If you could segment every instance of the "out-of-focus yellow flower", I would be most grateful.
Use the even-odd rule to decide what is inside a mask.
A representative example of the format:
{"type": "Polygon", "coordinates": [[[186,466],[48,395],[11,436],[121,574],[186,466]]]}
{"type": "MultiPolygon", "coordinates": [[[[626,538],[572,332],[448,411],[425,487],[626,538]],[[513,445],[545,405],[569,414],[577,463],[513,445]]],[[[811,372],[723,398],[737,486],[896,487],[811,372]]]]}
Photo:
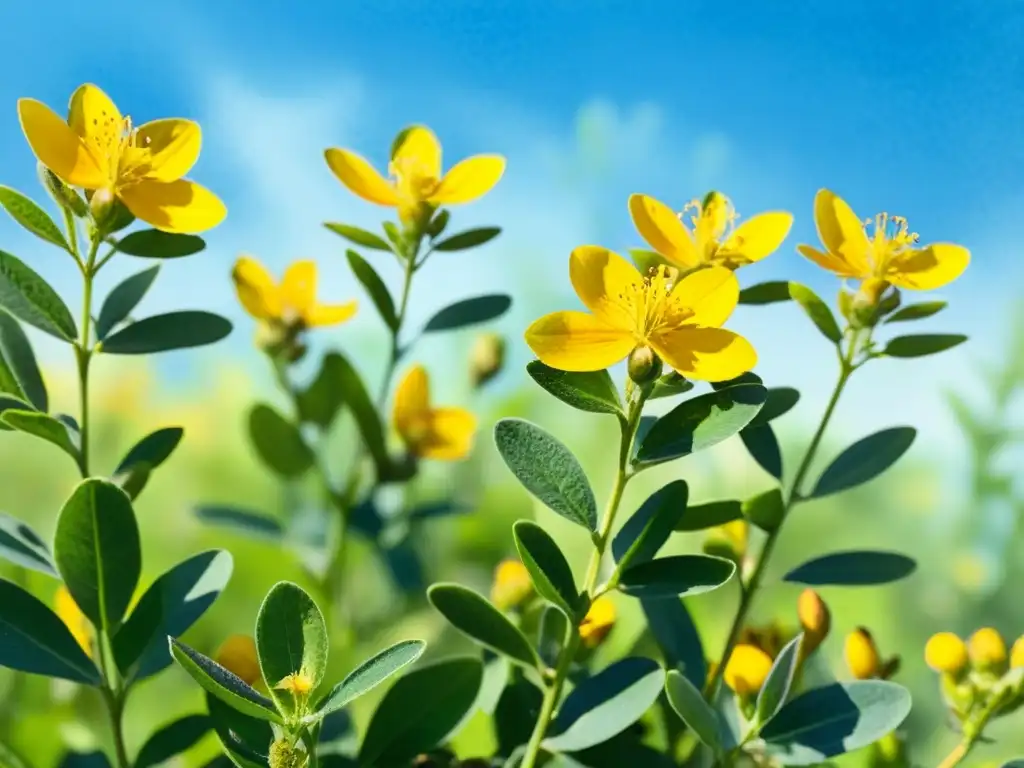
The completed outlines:
{"type": "Polygon", "coordinates": [[[519,607],[533,594],[534,588],[528,571],[521,561],[517,559],[510,558],[501,561],[495,570],[491,594],[491,601],[501,610],[509,610],[519,607]]]}
{"type": "Polygon", "coordinates": [[[704,265],[719,265],[732,269],[760,260],[778,249],[792,228],[793,215],[783,212],[770,212],[757,215],[736,227],[737,216],[729,198],[717,192],[711,192],[702,200],[692,200],[679,215],[663,203],[647,195],[635,194],[629,198],[629,209],[636,229],[652,248],[680,269],[687,270],[704,265]],[[691,211],[690,226],[685,223],[686,214],[691,211]]]}
{"type": "Polygon", "coordinates": [[[953,675],[959,675],[966,667],[968,663],[968,655],[967,646],[961,638],[952,632],[940,632],[932,636],[927,642],[925,648],[925,660],[928,666],[937,672],[953,675]]]}
{"type": "Polygon", "coordinates": [[[431,406],[428,374],[423,366],[415,365],[403,378],[396,391],[393,418],[396,429],[410,452],[417,457],[442,460],[461,460],[470,452],[477,423],[476,417],[465,409],[454,407],[435,408],[431,406]]]}
{"type": "Polygon", "coordinates": [[[799,621],[804,633],[804,638],[802,644],[802,654],[807,656],[820,646],[829,633],[831,625],[831,619],[830,612],[826,604],[813,589],[808,588],[804,590],[798,598],[797,609],[799,621]]]}
{"type": "Polygon", "coordinates": [[[55,612],[68,628],[71,634],[87,655],[92,658],[95,638],[95,631],[90,621],[82,612],[65,586],[61,584],[56,591],[54,605],[55,612]]]}
{"type": "Polygon", "coordinates": [[[207,230],[219,224],[226,215],[226,207],[212,192],[184,177],[199,158],[202,131],[196,122],[184,119],[159,119],[133,129],[131,118],[124,117],[109,97],[95,85],[86,84],[79,87],[71,97],[67,122],[42,102],[25,97],[18,101],[18,112],[23,131],[36,157],[67,184],[91,190],[100,195],[118,197],[133,215],[159,229],[170,232],[191,233],[207,230]]]}
{"type": "Polygon", "coordinates": [[[904,218],[881,213],[867,223],[862,223],[847,203],[831,191],[822,189],[815,196],[815,220],[819,236],[825,248],[824,252],[807,245],[798,245],[799,252],[812,261],[841,277],[885,282],[908,290],[931,290],[944,286],[958,277],[970,263],[970,252],[965,248],[955,244],[939,243],[917,248],[918,235],[911,232],[904,218]],[[869,236],[868,227],[874,226],[869,236]]]}
{"type": "Polygon", "coordinates": [[[752,345],[743,337],[722,327],[738,304],[739,284],[731,270],[716,266],[694,271],[674,283],[667,267],[657,268],[644,278],[635,267],[619,255],[599,246],[580,246],[570,256],[570,275],[573,287],[590,313],[575,311],[554,312],[535,321],[526,332],[526,341],[542,363],[564,371],[599,371],[623,360],[637,347],[650,347],[663,361],[684,377],[715,382],[731,379],[754,368],[758,357],[752,345]]]}
{"type": "Polygon", "coordinates": [[[416,125],[402,133],[389,165],[389,179],[385,179],[367,160],[350,150],[331,148],[324,151],[327,164],[342,184],[358,196],[372,203],[397,208],[401,220],[407,223],[422,222],[438,206],[467,203],[480,198],[495,186],[504,172],[505,159],[498,155],[477,155],[461,161],[446,172],[442,173],[442,151],[438,139],[426,126],[416,125]]]}
{"type": "Polygon", "coordinates": [[[844,649],[844,654],[847,666],[851,674],[857,679],[864,680],[878,677],[882,671],[882,667],[878,649],[872,636],[866,628],[860,626],[847,636],[844,649]]]}
{"type": "Polygon", "coordinates": [[[748,698],[758,693],[763,685],[773,665],[773,660],[765,651],[755,645],[743,644],[737,644],[734,649],[725,668],[723,678],[727,686],[741,698],[748,698]]]}
{"type": "Polygon", "coordinates": [[[232,272],[232,277],[239,301],[251,316],[263,322],[285,326],[304,328],[335,325],[345,322],[356,313],[357,301],[336,305],[321,305],[316,299],[317,283],[317,264],[310,260],[296,261],[287,268],[280,285],[260,262],[249,256],[241,256],[236,262],[232,272]]]}
{"type": "Polygon", "coordinates": [[[605,594],[594,600],[579,627],[580,636],[585,646],[592,648],[600,644],[607,636],[614,627],[617,616],[615,605],[612,599],[605,594]]]}
{"type": "Polygon", "coordinates": [[[1020,636],[1013,644],[1010,654],[1010,668],[1015,669],[1024,668],[1024,636],[1020,636]]]}
{"type": "Polygon", "coordinates": [[[749,523],[744,519],[740,519],[708,529],[703,546],[704,553],[729,559],[740,565],[746,554],[749,541],[749,523]]]}
{"type": "Polygon", "coordinates": [[[968,654],[971,662],[976,669],[988,672],[1001,673],[1005,671],[1008,663],[1008,653],[1005,641],[998,631],[990,627],[986,627],[977,630],[968,640],[968,654]]]}
{"type": "Polygon", "coordinates": [[[475,388],[480,388],[499,374],[503,368],[504,364],[506,343],[503,337],[493,332],[482,334],[476,337],[470,352],[470,378],[475,388]]]}
{"type": "Polygon", "coordinates": [[[261,679],[261,673],[255,641],[251,636],[237,634],[228,637],[216,652],[215,661],[251,686],[257,684],[261,679]]]}

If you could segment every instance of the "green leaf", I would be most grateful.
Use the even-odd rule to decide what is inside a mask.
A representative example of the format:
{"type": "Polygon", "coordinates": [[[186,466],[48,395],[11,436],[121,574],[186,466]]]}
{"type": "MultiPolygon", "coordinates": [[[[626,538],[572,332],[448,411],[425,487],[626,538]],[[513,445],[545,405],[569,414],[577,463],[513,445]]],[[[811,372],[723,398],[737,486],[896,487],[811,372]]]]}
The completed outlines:
{"type": "Polygon", "coordinates": [[[784,581],[813,586],[840,585],[847,586],[867,586],[885,584],[905,578],[914,572],[916,565],[914,560],[899,553],[883,551],[865,551],[858,550],[833,553],[807,561],[785,575],[784,581]]]}
{"type": "Polygon", "coordinates": [[[448,209],[440,209],[435,214],[426,227],[425,230],[431,239],[435,239],[441,235],[446,229],[450,219],[450,213],[448,209]]]}
{"type": "Polygon", "coordinates": [[[0,511],[0,557],[19,566],[53,577],[58,576],[49,548],[37,533],[26,523],[0,511]]]}
{"type": "Polygon", "coordinates": [[[163,727],[151,736],[142,747],[134,763],[132,768],[148,768],[165,762],[195,745],[212,729],[212,723],[208,715],[192,714],[180,718],[163,727]]]}
{"type": "Polygon", "coordinates": [[[97,338],[102,340],[109,334],[112,329],[125,320],[141,301],[157,277],[161,265],[157,264],[127,278],[113,288],[104,301],[96,323],[95,330],[97,338]]]}
{"type": "Polygon", "coordinates": [[[667,665],[680,671],[696,687],[703,688],[707,679],[707,664],[699,632],[683,600],[677,599],[661,599],[641,598],[640,602],[646,618],[648,627],[656,642],[661,649],[667,665]]]}
{"type": "Polygon", "coordinates": [[[71,312],[51,286],[39,275],[28,266],[12,255],[0,250],[0,306],[20,320],[64,341],[73,342],[77,336],[77,328],[71,312]]]}
{"type": "Polygon", "coordinates": [[[80,461],[79,441],[81,436],[76,432],[72,432],[66,424],[49,415],[33,411],[26,410],[6,409],[0,416],[1,421],[16,430],[40,438],[58,447],[73,458],[76,462],[80,461]]]}
{"type": "Polygon", "coordinates": [[[726,583],[733,575],[736,569],[735,564],[727,559],[705,555],[675,555],[638,564],[625,570],[621,575],[618,588],[627,594],[643,598],[662,598],[697,595],[716,589],[726,583]]]}
{"type": "Polygon", "coordinates": [[[491,321],[505,314],[512,305],[512,299],[506,294],[491,294],[471,298],[454,303],[436,313],[423,328],[423,333],[439,332],[460,329],[474,325],[491,321]]]}
{"type": "Polygon", "coordinates": [[[346,256],[351,269],[356,277],[366,290],[386,326],[393,331],[398,328],[398,320],[393,299],[383,281],[371,265],[355,251],[347,250],[346,256]]]}
{"type": "Polygon", "coordinates": [[[419,658],[426,649],[426,642],[419,640],[407,640],[395,644],[366,661],[348,675],[342,682],[337,684],[316,706],[317,717],[322,718],[345,707],[350,703],[376,687],[419,658]]]}
{"type": "Polygon", "coordinates": [[[904,687],[878,679],[831,685],[809,691],[789,702],[761,732],[760,736],[767,742],[771,754],[788,766],[816,765],[832,757],[859,749],[873,743],[900,726],[910,712],[912,696],[904,687]]]}
{"type": "Polygon", "coordinates": [[[332,222],[326,222],[324,225],[327,229],[357,245],[377,250],[391,252],[392,248],[386,241],[379,236],[369,231],[355,226],[332,222]]]}
{"type": "Polygon", "coordinates": [[[549,367],[537,359],[527,365],[527,371],[537,384],[563,402],[579,410],[597,413],[622,414],[622,406],[615,386],[607,370],[591,372],[565,372],[549,367]]]}
{"type": "Polygon", "coordinates": [[[463,231],[431,245],[434,251],[448,252],[470,249],[485,244],[499,235],[502,230],[497,227],[485,227],[463,231]]]}
{"type": "Polygon", "coordinates": [[[483,668],[479,659],[471,657],[456,657],[416,668],[397,681],[381,700],[368,725],[359,752],[358,763],[367,766],[399,766],[445,742],[462,725],[474,706],[482,682],[483,668]]]}
{"type": "Polygon", "coordinates": [[[845,449],[826,469],[818,480],[810,498],[818,498],[842,491],[870,481],[892,466],[911,446],[916,436],[916,430],[911,427],[895,427],[882,430],[862,439],[845,449]]]}
{"type": "Polygon", "coordinates": [[[630,248],[628,251],[634,263],[641,274],[646,275],[653,269],[659,266],[669,264],[668,260],[656,252],[651,250],[636,248],[630,248]]]}
{"type": "Polygon", "coordinates": [[[739,304],[760,305],[784,302],[791,300],[790,287],[789,281],[770,281],[747,287],[740,292],[739,304]]]}
{"type": "Polygon", "coordinates": [[[205,524],[222,527],[247,536],[253,538],[277,542],[281,542],[285,535],[284,528],[278,519],[265,515],[233,507],[218,505],[206,505],[196,509],[195,514],[205,524]]]}
{"type": "Polygon", "coordinates": [[[543,745],[546,750],[554,752],[574,752],[603,742],[623,731],[643,716],[659,697],[665,682],[665,672],[654,660],[643,658],[625,658],[610,665],[597,674],[582,681],[565,699],[552,726],[552,735],[545,738],[543,745]]]}
{"type": "Polygon", "coordinates": [[[90,478],[79,483],[59,513],[56,526],[54,552],[58,570],[74,600],[93,624],[111,633],[118,628],[131,601],[141,573],[141,550],[138,526],[130,500],[120,488],[105,480],[90,478]]]}
{"type": "Polygon", "coordinates": [[[193,556],[171,568],[156,579],[146,591],[115,637],[113,643],[114,656],[123,675],[129,680],[141,681],[169,667],[172,661],[167,642],[167,637],[178,637],[188,630],[208,609],[227,586],[233,569],[233,559],[229,552],[222,550],[210,550],[193,556]]]}
{"type": "Polygon", "coordinates": [[[740,438],[748,452],[761,468],[777,480],[781,480],[783,476],[783,460],[780,446],[771,423],[758,426],[749,426],[740,431],[740,438]]]}
{"type": "Polygon", "coordinates": [[[391,463],[387,450],[381,418],[358,373],[348,360],[339,353],[333,352],[325,356],[323,366],[327,377],[342,395],[342,401],[347,405],[355,419],[365,445],[374,461],[378,480],[385,478],[391,473],[391,463]]]}
{"type": "Polygon", "coordinates": [[[945,351],[959,345],[967,340],[967,336],[960,334],[921,334],[895,337],[888,342],[882,353],[886,356],[900,358],[913,358],[935,354],[945,351]]]}
{"type": "Polygon", "coordinates": [[[6,186],[0,185],[0,204],[17,223],[36,236],[61,248],[70,253],[71,249],[59,227],[43,209],[31,199],[16,190],[6,186]]]}
{"type": "Polygon", "coordinates": [[[147,317],[130,324],[105,339],[101,348],[103,353],[128,355],[149,354],[213,344],[227,337],[232,329],[232,324],[226,319],[210,312],[186,310],[147,317]]]}
{"type": "Polygon", "coordinates": [[[343,394],[333,378],[337,373],[336,366],[325,357],[321,362],[317,375],[309,385],[297,393],[297,405],[300,419],[304,423],[311,423],[323,430],[328,429],[344,405],[343,394]]]}
{"type": "Polygon", "coordinates": [[[521,520],[514,523],[513,532],[517,549],[524,565],[529,572],[537,593],[542,597],[555,605],[568,617],[575,618],[579,602],[579,595],[571,568],[554,539],[542,528],[531,521],[521,520]]]}
{"type": "Polygon", "coordinates": [[[789,289],[790,297],[797,302],[823,335],[835,344],[839,344],[842,339],[842,333],[830,308],[812,289],[799,283],[789,282],[789,289]]]}
{"type": "Polygon", "coordinates": [[[763,531],[770,533],[778,529],[785,514],[785,508],[781,488],[775,487],[750,498],[743,503],[742,508],[744,517],[763,531]]]}
{"type": "Polygon", "coordinates": [[[250,439],[261,461],[271,470],[284,477],[297,477],[312,468],[316,460],[315,454],[305,441],[297,426],[288,421],[269,405],[260,403],[253,407],[249,416],[249,431],[250,439]]]}
{"type": "Polygon", "coordinates": [[[694,384],[677,373],[673,371],[664,375],[657,380],[648,398],[650,400],[671,397],[688,392],[694,388],[694,384]]]}
{"type": "Polygon", "coordinates": [[[39,600],[20,587],[4,579],[0,579],[0,666],[22,672],[69,680],[90,685],[99,685],[102,679],[100,673],[72,635],[63,621],[39,600]]]}
{"type": "Polygon", "coordinates": [[[165,462],[180,443],[184,430],[180,427],[169,427],[156,430],[143,438],[131,448],[118,465],[113,474],[113,479],[121,485],[132,499],[136,498],[148,479],[150,473],[165,462]],[[137,476],[142,481],[137,487],[130,481],[137,476]]]}
{"type": "Polygon", "coordinates": [[[947,302],[939,300],[935,300],[905,306],[887,317],[883,322],[887,323],[909,321],[926,318],[936,314],[941,311],[947,306],[947,302]]]}
{"type": "Polygon", "coordinates": [[[485,598],[470,589],[454,583],[439,583],[431,586],[427,592],[428,598],[434,607],[459,631],[481,645],[503,655],[527,668],[540,668],[540,662],[534,649],[524,634],[507,617],[485,598]]]}
{"type": "Polygon", "coordinates": [[[656,421],[640,443],[634,463],[641,467],[650,466],[679,458],[710,447],[731,437],[747,426],[760,410],[766,400],[767,390],[758,384],[740,384],[706,394],[684,401],[656,421]]]}
{"type": "Polygon", "coordinates": [[[667,676],[665,690],[669,704],[684,723],[691,729],[701,742],[708,746],[717,754],[722,750],[722,726],[717,713],[705,700],[700,690],[685,676],[677,670],[670,670],[667,676]]]}
{"type": "Polygon", "coordinates": [[[273,702],[263,696],[238,677],[211,659],[198,652],[174,638],[170,638],[170,651],[175,661],[206,691],[239,712],[261,720],[277,723],[282,723],[282,718],[275,708],[273,702]]]}
{"type": "Polygon", "coordinates": [[[275,690],[274,686],[290,675],[299,674],[311,682],[311,691],[319,687],[326,671],[329,643],[326,623],[320,610],[310,596],[296,584],[289,582],[278,582],[271,589],[261,606],[257,617],[255,638],[261,671],[274,699],[282,706],[294,709],[295,705],[289,694],[275,690]]]}
{"type": "Polygon", "coordinates": [[[527,490],[555,512],[591,531],[597,530],[597,508],[592,489],[577,459],[563,444],[538,426],[522,419],[502,419],[495,425],[495,440],[498,450],[508,467],[527,490]]]}
{"type": "MultiPolygon", "coordinates": [[[[275,737],[273,728],[269,722],[243,714],[207,692],[205,698],[210,720],[220,742],[230,758],[229,767],[232,763],[242,768],[269,768],[268,756],[275,737]]],[[[206,768],[221,768],[208,764],[206,768]]]]}
{"type": "Polygon", "coordinates": [[[7,312],[0,308],[0,372],[4,373],[4,379],[12,379],[18,391],[12,391],[11,382],[7,381],[6,390],[20,399],[24,398],[41,412],[47,412],[49,408],[47,391],[29,341],[17,320],[7,312]]]}
{"type": "Polygon", "coordinates": [[[667,541],[686,511],[689,491],[686,481],[676,479],[651,495],[621,528],[612,541],[612,551],[620,569],[651,560],[667,541]]]}
{"type": "Polygon", "coordinates": [[[772,720],[786,702],[790,694],[800,661],[800,651],[803,639],[802,633],[785,645],[776,658],[757,698],[756,705],[756,719],[762,726],[772,720]]]}
{"type": "Polygon", "coordinates": [[[800,398],[799,390],[789,387],[774,387],[767,390],[766,400],[761,410],[748,426],[752,427],[764,425],[788,413],[798,402],[800,398]]]}
{"type": "Polygon", "coordinates": [[[121,253],[138,257],[160,259],[170,259],[184,257],[196,254],[204,250],[206,245],[203,239],[195,235],[170,233],[154,229],[146,229],[130,233],[116,242],[115,247],[121,253]]]}
{"type": "Polygon", "coordinates": [[[696,505],[690,505],[676,527],[676,531],[697,531],[719,526],[743,518],[741,501],[733,500],[722,500],[696,505]]]}

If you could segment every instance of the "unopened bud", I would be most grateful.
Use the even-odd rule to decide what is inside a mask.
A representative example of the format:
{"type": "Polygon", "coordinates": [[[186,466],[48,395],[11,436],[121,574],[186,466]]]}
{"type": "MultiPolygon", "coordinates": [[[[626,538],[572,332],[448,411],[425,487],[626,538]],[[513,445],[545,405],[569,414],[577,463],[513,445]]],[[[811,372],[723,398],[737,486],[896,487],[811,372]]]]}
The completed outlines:
{"type": "Polygon", "coordinates": [[[731,560],[739,565],[745,557],[747,548],[749,535],[748,524],[746,520],[740,519],[713,528],[709,530],[703,545],[703,551],[707,554],[725,558],[731,560]]]}
{"type": "Polygon", "coordinates": [[[602,595],[593,602],[579,627],[579,632],[584,645],[589,648],[594,648],[602,642],[612,630],[616,622],[617,616],[615,605],[611,598],[606,595],[602,595]]]}
{"type": "Polygon", "coordinates": [[[1020,636],[1013,644],[1010,654],[1010,665],[1011,669],[1020,669],[1024,668],[1024,636],[1020,636]]]}
{"type": "Polygon", "coordinates": [[[495,333],[488,333],[477,336],[470,353],[470,375],[474,388],[480,388],[497,376],[503,368],[506,344],[504,338],[495,333]]]}
{"type": "Polygon", "coordinates": [[[42,163],[37,163],[37,170],[41,183],[58,205],[68,210],[74,215],[83,219],[89,212],[87,203],[77,191],[73,189],[42,163]]]}
{"type": "Polygon", "coordinates": [[[831,625],[830,611],[825,603],[815,591],[808,588],[803,591],[798,599],[797,608],[798,617],[804,633],[803,648],[803,655],[808,655],[818,648],[829,633],[831,625]]]}
{"type": "Polygon", "coordinates": [[[930,668],[939,673],[959,676],[968,665],[968,655],[967,646],[961,638],[952,632],[941,632],[932,636],[925,645],[925,661],[930,668]]]}
{"type": "Polygon", "coordinates": [[[511,558],[502,561],[496,568],[491,592],[491,602],[502,611],[512,610],[519,607],[533,595],[534,588],[529,572],[520,560],[511,558]]]}
{"type": "Polygon", "coordinates": [[[1006,644],[999,632],[992,627],[978,629],[968,640],[968,655],[974,668],[980,671],[1001,674],[1006,671],[1008,664],[1008,654],[1006,644]]]}
{"type": "Polygon", "coordinates": [[[649,346],[638,346],[632,350],[627,361],[627,369],[630,379],[637,384],[646,384],[652,382],[660,376],[662,371],[662,361],[649,346]]]}
{"type": "Polygon", "coordinates": [[[271,745],[268,757],[269,768],[302,768],[308,762],[308,754],[296,744],[292,744],[285,736],[274,741],[271,745]]]}
{"type": "Polygon", "coordinates": [[[112,191],[106,188],[94,190],[89,200],[89,208],[92,220],[97,230],[104,235],[117,231],[128,225],[134,218],[112,191]]]}
{"type": "Polygon", "coordinates": [[[881,667],[880,657],[875,643],[869,631],[863,627],[859,627],[848,635],[845,643],[844,654],[847,666],[850,672],[856,679],[865,680],[878,677],[881,667]]]}
{"type": "Polygon", "coordinates": [[[741,699],[749,699],[756,695],[763,686],[773,665],[771,657],[764,651],[754,645],[738,644],[734,649],[726,665],[723,677],[724,682],[741,699]]]}

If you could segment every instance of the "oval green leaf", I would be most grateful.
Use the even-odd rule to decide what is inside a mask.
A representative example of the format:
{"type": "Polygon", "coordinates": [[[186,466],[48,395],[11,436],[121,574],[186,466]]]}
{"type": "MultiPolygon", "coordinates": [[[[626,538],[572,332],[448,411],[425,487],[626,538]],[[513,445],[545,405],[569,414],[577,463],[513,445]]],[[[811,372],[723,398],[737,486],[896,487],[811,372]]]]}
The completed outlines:
{"type": "Polygon", "coordinates": [[[791,387],[772,387],[767,390],[766,400],[762,408],[755,418],[750,423],[750,427],[762,426],[784,415],[798,404],[800,397],[799,391],[791,387]]]}
{"type": "Polygon", "coordinates": [[[25,399],[39,411],[48,412],[48,393],[30,343],[19,323],[11,314],[0,308],[0,373],[4,374],[5,390],[20,399],[25,399]]]}
{"type": "Polygon", "coordinates": [[[290,675],[302,675],[311,685],[311,691],[319,687],[326,671],[329,643],[326,623],[321,612],[311,597],[295,583],[279,582],[272,587],[262,604],[257,617],[255,638],[261,671],[274,699],[284,706],[294,709],[295,703],[288,694],[276,690],[274,686],[290,675]]]}
{"type": "Polygon", "coordinates": [[[529,572],[537,593],[542,597],[555,605],[568,617],[575,617],[579,601],[579,595],[571,567],[555,541],[544,529],[531,521],[521,520],[514,523],[513,530],[516,546],[524,565],[529,572]]]}
{"type": "Polygon", "coordinates": [[[57,246],[70,253],[71,249],[63,233],[49,215],[37,204],[32,200],[18,191],[6,186],[0,185],[0,204],[14,220],[28,231],[40,238],[57,246]]]}
{"type": "Polygon", "coordinates": [[[281,542],[285,534],[284,528],[278,519],[262,514],[238,508],[219,505],[205,505],[196,509],[195,514],[203,523],[228,529],[248,537],[277,542],[281,542]]]}
{"type": "Polygon", "coordinates": [[[819,479],[810,497],[818,498],[842,491],[870,481],[892,466],[911,446],[916,436],[916,430],[911,427],[895,427],[879,431],[860,440],[847,448],[828,466],[819,479]]]}
{"type": "Polygon", "coordinates": [[[64,341],[73,342],[77,336],[77,328],[71,312],[57,293],[45,280],[28,266],[12,255],[0,250],[0,305],[18,319],[64,341]]]}
{"type": "Polygon", "coordinates": [[[935,354],[945,351],[961,344],[967,340],[967,336],[960,334],[921,334],[895,337],[887,343],[882,353],[886,356],[900,358],[913,358],[935,354]]]}
{"type": "Polygon", "coordinates": [[[676,527],[676,531],[697,531],[719,526],[742,518],[742,504],[737,500],[722,500],[696,505],[690,505],[676,527]]]}
{"type": "Polygon", "coordinates": [[[424,327],[423,332],[428,333],[455,330],[490,321],[496,319],[506,313],[513,303],[510,296],[503,294],[492,294],[475,297],[457,302],[441,310],[432,317],[424,327]]]}
{"type": "Polygon", "coordinates": [[[288,421],[270,406],[262,403],[254,406],[249,415],[249,434],[253,445],[261,461],[271,470],[284,477],[296,477],[308,471],[314,464],[316,460],[315,454],[305,441],[297,426],[288,421]]]}
{"type": "Polygon", "coordinates": [[[591,372],[565,372],[549,367],[537,359],[527,365],[527,371],[537,384],[563,402],[579,410],[597,413],[622,415],[622,408],[618,393],[607,370],[591,372]]]}
{"type": "Polygon", "coordinates": [[[705,700],[700,690],[685,676],[677,670],[670,670],[667,676],[665,690],[669,704],[684,723],[691,729],[701,742],[708,746],[717,754],[722,749],[722,727],[717,713],[705,700]]]}
{"type": "Polygon", "coordinates": [[[377,250],[390,252],[392,249],[388,243],[379,236],[367,230],[355,226],[332,222],[326,222],[324,225],[327,229],[357,245],[377,250]]]}
{"type": "Polygon", "coordinates": [[[791,300],[790,285],[788,281],[769,281],[744,288],[740,293],[739,303],[749,305],[761,305],[784,302],[791,300]]]}
{"type": "Polygon", "coordinates": [[[781,481],[783,474],[783,460],[780,446],[772,425],[770,423],[757,426],[749,426],[740,431],[740,438],[748,452],[761,468],[773,477],[781,481]]]}
{"type": "Polygon", "coordinates": [[[180,258],[196,254],[204,250],[206,245],[202,238],[191,234],[170,233],[154,229],[145,229],[130,233],[116,242],[115,246],[118,251],[125,254],[143,258],[166,259],[180,258]]]}
{"type": "Polygon", "coordinates": [[[426,642],[419,640],[407,640],[395,644],[366,661],[348,675],[329,692],[316,706],[316,718],[322,718],[342,708],[379,685],[410,664],[416,661],[426,649],[426,642]]]}
{"type": "Polygon", "coordinates": [[[0,511],[0,558],[19,566],[53,577],[58,576],[49,548],[37,533],[26,523],[0,511]]]}
{"type": "Polygon", "coordinates": [[[887,323],[909,321],[927,318],[940,312],[948,305],[946,301],[936,300],[904,306],[894,313],[888,316],[883,322],[887,323]]]}
{"type": "Polygon", "coordinates": [[[35,436],[58,447],[77,462],[81,461],[79,446],[80,436],[76,431],[72,431],[67,424],[47,414],[27,410],[7,409],[0,416],[0,420],[10,427],[18,431],[35,436]]]}
{"type": "Polygon", "coordinates": [[[349,408],[355,420],[364,443],[374,462],[378,480],[387,478],[391,470],[391,463],[387,450],[381,418],[359,374],[349,361],[339,353],[333,352],[326,355],[323,362],[323,369],[326,380],[341,393],[341,399],[349,408]]]}
{"type": "Polygon", "coordinates": [[[822,334],[835,344],[839,344],[842,339],[842,333],[830,308],[812,289],[799,283],[789,282],[789,289],[790,297],[797,302],[822,334]]]}
{"type": "Polygon", "coordinates": [[[812,586],[840,585],[845,586],[868,586],[886,584],[906,578],[916,570],[916,561],[897,552],[861,550],[832,553],[806,562],[786,574],[784,581],[812,586]]]}
{"type": "Polygon", "coordinates": [[[707,664],[700,634],[683,600],[677,599],[659,599],[641,598],[640,603],[646,618],[648,627],[665,658],[666,665],[679,671],[696,687],[703,688],[707,679],[707,664]]]}
{"type": "Polygon", "coordinates": [[[640,598],[666,598],[701,594],[721,587],[732,577],[736,569],[735,564],[731,560],[705,555],[675,555],[638,564],[621,573],[618,588],[625,593],[640,598]]]}
{"type": "Polygon", "coordinates": [[[132,768],[150,768],[165,762],[194,746],[213,728],[209,716],[201,714],[192,714],[180,718],[161,728],[148,739],[140,750],[132,768]]]}
{"type": "Polygon", "coordinates": [[[651,495],[621,528],[612,541],[612,552],[620,570],[651,560],[666,542],[686,512],[689,491],[687,483],[681,479],[671,482],[651,495]]]}
{"type": "Polygon", "coordinates": [[[353,273],[366,290],[386,326],[394,332],[398,327],[398,320],[393,299],[383,281],[371,265],[355,251],[349,250],[346,253],[347,260],[353,273]]]}
{"type": "Polygon", "coordinates": [[[97,338],[102,340],[119,324],[124,321],[141,301],[155,280],[160,270],[161,265],[157,264],[127,278],[113,288],[104,301],[97,319],[95,330],[97,338]]]}
{"type": "Polygon", "coordinates": [[[648,397],[649,400],[657,399],[667,397],[671,397],[688,392],[694,388],[694,384],[677,373],[673,371],[664,375],[657,380],[648,397]]]}
{"type": "Polygon", "coordinates": [[[102,341],[102,353],[123,355],[150,354],[208,345],[218,342],[228,336],[232,329],[232,324],[226,319],[210,312],[186,310],[147,317],[130,324],[102,341]]]}
{"type": "Polygon", "coordinates": [[[756,700],[756,719],[762,726],[772,720],[788,699],[800,661],[800,650],[804,635],[800,634],[784,646],[777,656],[756,700]]]}
{"type": "MultiPolygon", "coordinates": [[[[144,468],[147,478],[149,472],[163,464],[170,456],[177,447],[182,439],[184,430],[180,427],[167,427],[155,431],[143,438],[131,448],[118,465],[113,474],[114,481],[120,481],[127,476],[131,475],[136,468],[144,468]]],[[[126,489],[130,497],[134,499],[138,494],[136,490],[126,488],[126,484],[121,482],[122,487],[126,489]]]]}
{"type": "Polygon", "coordinates": [[[463,231],[431,245],[434,251],[446,252],[464,250],[480,246],[497,237],[502,230],[497,227],[485,227],[463,231]]]}
{"type": "Polygon", "coordinates": [[[261,720],[278,723],[282,723],[282,718],[275,708],[273,703],[231,672],[214,661],[174,638],[169,638],[170,651],[175,661],[205,690],[238,712],[261,720]]]}

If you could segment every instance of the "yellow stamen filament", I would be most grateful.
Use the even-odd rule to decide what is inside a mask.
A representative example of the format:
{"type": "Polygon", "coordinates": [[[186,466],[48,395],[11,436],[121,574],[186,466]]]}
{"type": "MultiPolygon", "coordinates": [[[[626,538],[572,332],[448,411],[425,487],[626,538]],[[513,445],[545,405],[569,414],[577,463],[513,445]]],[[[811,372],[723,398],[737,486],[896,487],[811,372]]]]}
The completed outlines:
{"type": "Polygon", "coordinates": [[[910,231],[907,218],[882,212],[864,222],[864,230],[869,242],[867,257],[875,276],[884,279],[889,265],[892,259],[908,249],[915,247],[919,240],[918,233],[910,231]]]}
{"type": "Polygon", "coordinates": [[[663,329],[676,327],[693,314],[691,309],[680,306],[670,299],[674,285],[675,272],[664,264],[651,268],[641,282],[628,285],[625,291],[618,296],[624,305],[634,309],[634,335],[639,346],[663,329]]]}

